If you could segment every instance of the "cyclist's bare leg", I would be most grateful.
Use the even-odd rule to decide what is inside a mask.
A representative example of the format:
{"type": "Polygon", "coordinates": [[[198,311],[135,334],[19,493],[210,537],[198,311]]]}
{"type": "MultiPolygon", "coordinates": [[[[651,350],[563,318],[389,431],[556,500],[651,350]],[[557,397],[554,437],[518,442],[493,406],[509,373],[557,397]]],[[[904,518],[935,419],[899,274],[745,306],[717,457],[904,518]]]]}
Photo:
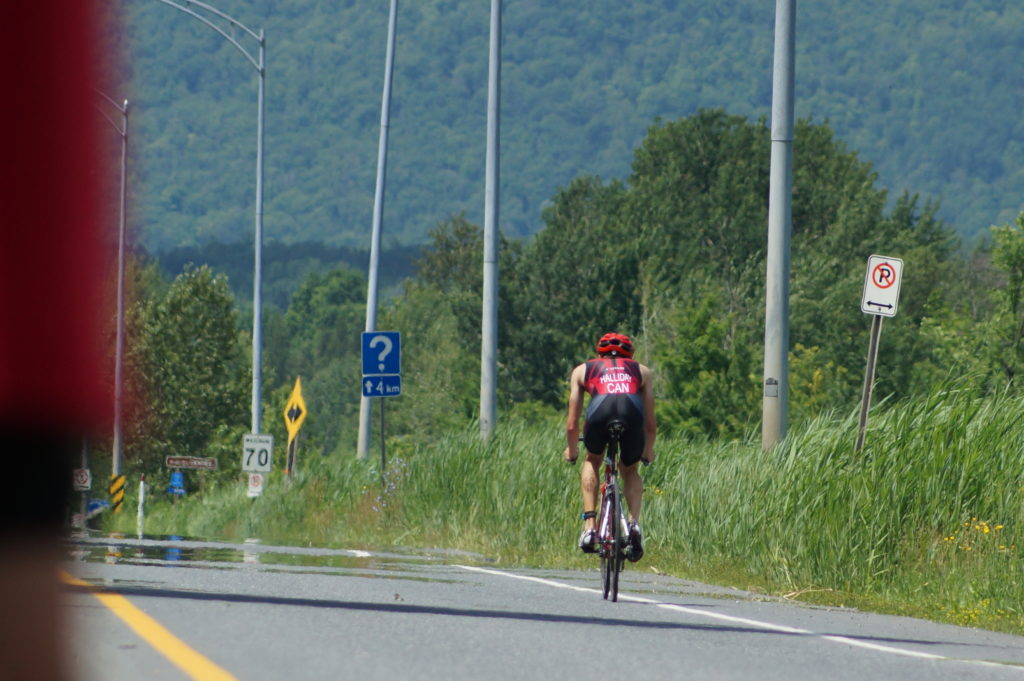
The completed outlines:
{"type": "Polygon", "coordinates": [[[642,503],[643,483],[638,471],[638,462],[628,466],[620,466],[619,470],[623,483],[623,488],[629,511],[629,515],[628,520],[638,522],[642,503]]]}
{"type": "MultiPolygon", "coordinates": [[[[603,458],[601,454],[595,454],[587,451],[585,460],[582,465],[581,476],[581,492],[583,511],[588,513],[596,511],[598,501],[599,477],[599,471],[603,458]]],[[[595,518],[586,518],[584,521],[585,529],[595,529],[595,518]]]]}

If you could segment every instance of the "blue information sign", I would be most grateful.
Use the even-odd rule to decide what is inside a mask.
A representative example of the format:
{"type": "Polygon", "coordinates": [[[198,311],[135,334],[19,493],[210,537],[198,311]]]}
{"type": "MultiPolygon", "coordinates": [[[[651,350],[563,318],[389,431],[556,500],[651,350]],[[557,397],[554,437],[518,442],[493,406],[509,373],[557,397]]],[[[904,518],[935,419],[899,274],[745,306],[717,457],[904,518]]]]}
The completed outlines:
{"type": "Polygon", "coordinates": [[[168,494],[183,495],[187,494],[184,488],[184,474],[180,471],[172,471],[170,477],[170,484],[168,490],[168,494]]]}
{"type": "Polygon", "coordinates": [[[397,396],[401,394],[401,344],[399,332],[389,331],[377,331],[362,333],[362,393],[364,397],[378,397],[397,396]]]}
{"type": "Polygon", "coordinates": [[[397,396],[401,394],[401,375],[388,375],[386,376],[364,376],[362,380],[363,382],[363,396],[368,397],[376,397],[397,396]]]}
{"type": "Polygon", "coordinates": [[[362,333],[362,376],[370,376],[401,375],[401,350],[400,333],[393,331],[377,331],[362,333]]]}

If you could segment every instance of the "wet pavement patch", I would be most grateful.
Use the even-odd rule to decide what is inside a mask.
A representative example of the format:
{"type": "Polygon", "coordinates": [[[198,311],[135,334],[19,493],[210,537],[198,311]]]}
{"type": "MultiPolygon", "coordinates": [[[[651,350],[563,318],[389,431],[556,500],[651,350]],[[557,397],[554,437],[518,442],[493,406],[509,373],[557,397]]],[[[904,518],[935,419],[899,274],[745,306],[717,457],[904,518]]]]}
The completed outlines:
{"type": "Polygon", "coordinates": [[[133,538],[121,535],[76,534],[65,539],[66,555],[72,561],[97,563],[156,566],[173,568],[254,569],[265,572],[288,572],[305,574],[352,575],[420,581],[450,581],[424,570],[427,566],[441,566],[451,559],[487,561],[485,557],[467,552],[438,549],[411,550],[394,548],[384,551],[322,547],[304,547],[265,545],[254,539],[249,539],[240,544],[171,536],[142,536],[133,538]]]}

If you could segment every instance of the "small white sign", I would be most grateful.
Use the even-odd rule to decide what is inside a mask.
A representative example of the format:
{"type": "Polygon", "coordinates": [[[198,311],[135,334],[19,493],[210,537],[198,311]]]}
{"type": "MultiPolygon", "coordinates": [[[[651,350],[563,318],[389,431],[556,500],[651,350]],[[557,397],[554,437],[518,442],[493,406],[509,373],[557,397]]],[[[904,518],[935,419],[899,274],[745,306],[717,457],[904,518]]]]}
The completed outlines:
{"type": "Polygon", "coordinates": [[[256,472],[250,472],[248,476],[248,498],[260,496],[263,492],[264,480],[262,473],[256,472]]]}
{"type": "Polygon", "coordinates": [[[865,278],[865,282],[861,305],[863,313],[891,317],[896,315],[903,268],[903,263],[901,259],[878,255],[873,255],[869,257],[865,278]]]}
{"type": "Polygon", "coordinates": [[[73,487],[74,491],[87,491],[91,489],[91,473],[89,469],[75,469],[73,473],[73,487]]]}
{"type": "Polygon", "coordinates": [[[258,434],[247,434],[243,436],[242,471],[263,472],[270,472],[272,467],[273,439],[272,435],[258,434]]]}

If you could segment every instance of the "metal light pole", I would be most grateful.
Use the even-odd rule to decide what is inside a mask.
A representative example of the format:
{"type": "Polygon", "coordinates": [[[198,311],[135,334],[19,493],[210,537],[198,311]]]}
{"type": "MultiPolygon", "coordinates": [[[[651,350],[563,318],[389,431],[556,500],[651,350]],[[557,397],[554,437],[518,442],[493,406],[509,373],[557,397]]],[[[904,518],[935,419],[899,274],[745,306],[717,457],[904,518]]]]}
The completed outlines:
{"type": "Polygon", "coordinates": [[[256,70],[259,76],[258,84],[257,146],[254,254],[253,315],[253,337],[252,432],[259,435],[261,430],[262,336],[262,301],[261,296],[262,278],[263,206],[263,166],[265,67],[265,37],[262,29],[257,33],[227,14],[205,3],[194,0],[181,0],[182,5],[172,0],[157,0],[162,3],[171,6],[196,18],[220,34],[239,50],[256,70]],[[240,29],[257,41],[258,51],[256,56],[244,48],[233,35],[206,17],[191,8],[197,7],[223,20],[231,27],[240,29]]]}
{"type": "Polygon", "coordinates": [[[501,0],[491,0],[490,30],[485,183],[485,203],[483,267],[481,371],[480,404],[480,431],[482,439],[487,439],[493,431],[496,423],[496,394],[498,315],[497,311],[498,293],[498,261],[497,232],[499,193],[500,67],[501,17],[501,0]]]}
{"type": "Polygon", "coordinates": [[[766,269],[766,307],[762,447],[769,450],[786,436],[788,401],[789,289],[790,259],[790,242],[792,226],[792,159],[794,104],[795,0],[776,0],[775,46],[773,76],[769,212],[766,269]]]}
{"type": "MultiPolygon", "coordinates": [[[[383,204],[385,184],[390,105],[397,16],[397,0],[391,0],[389,15],[385,67],[385,75],[382,96],[378,159],[371,239],[370,260],[369,264],[365,332],[376,331],[379,251],[381,236],[383,204]]],[[[372,415],[369,397],[361,396],[357,447],[357,457],[364,460],[368,455],[372,415]]],[[[381,418],[383,423],[383,402],[382,404],[381,418]]],[[[383,425],[381,437],[383,441],[383,425]]]]}
{"type": "Polygon", "coordinates": [[[125,277],[126,221],[126,172],[129,104],[126,98],[121,105],[104,93],[99,90],[95,91],[121,113],[120,125],[101,110],[101,114],[118,132],[121,138],[120,189],[120,206],[118,252],[118,270],[116,332],[114,404],[114,424],[112,466],[112,476],[120,476],[122,457],[123,370],[124,356],[124,299],[125,277]]]}

